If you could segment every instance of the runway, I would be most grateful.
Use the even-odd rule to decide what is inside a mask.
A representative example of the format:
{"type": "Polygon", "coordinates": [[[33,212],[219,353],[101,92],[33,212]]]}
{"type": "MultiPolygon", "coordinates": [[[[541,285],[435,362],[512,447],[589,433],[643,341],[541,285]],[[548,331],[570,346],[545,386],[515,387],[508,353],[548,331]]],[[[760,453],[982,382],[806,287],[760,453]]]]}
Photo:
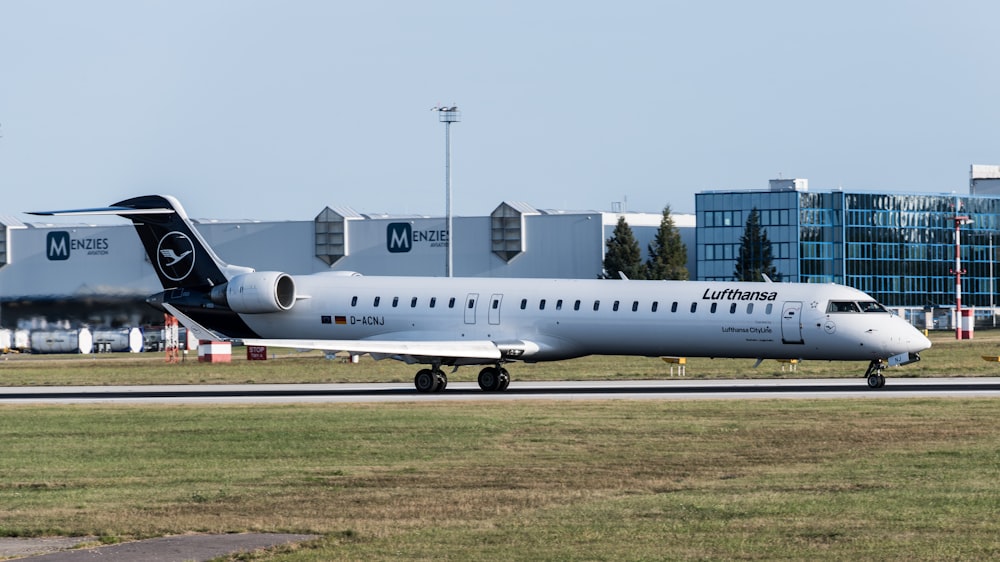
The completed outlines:
{"type": "Polygon", "coordinates": [[[675,380],[595,382],[512,382],[507,392],[489,393],[481,391],[476,383],[451,383],[445,391],[428,394],[417,393],[410,383],[362,384],[279,384],[116,386],[4,387],[0,389],[0,404],[212,404],[323,403],[432,402],[461,401],[562,400],[659,400],[814,399],[873,399],[930,397],[1000,397],[1000,378],[926,378],[890,379],[883,389],[872,390],[861,377],[852,379],[708,380],[675,380]]]}

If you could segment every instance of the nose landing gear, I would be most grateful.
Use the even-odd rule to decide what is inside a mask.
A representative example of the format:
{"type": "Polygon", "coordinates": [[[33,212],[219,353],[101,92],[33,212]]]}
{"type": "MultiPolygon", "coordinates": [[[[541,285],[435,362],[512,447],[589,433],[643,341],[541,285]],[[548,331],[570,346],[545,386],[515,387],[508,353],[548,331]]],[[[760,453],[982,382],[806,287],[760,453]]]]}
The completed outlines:
{"type": "Polygon", "coordinates": [[[868,387],[874,389],[878,389],[884,387],[886,381],[884,376],[882,373],[886,366],[886,365],[882,360],[878,359],[876,360],[872,360],[865,374],[868,387]]]}

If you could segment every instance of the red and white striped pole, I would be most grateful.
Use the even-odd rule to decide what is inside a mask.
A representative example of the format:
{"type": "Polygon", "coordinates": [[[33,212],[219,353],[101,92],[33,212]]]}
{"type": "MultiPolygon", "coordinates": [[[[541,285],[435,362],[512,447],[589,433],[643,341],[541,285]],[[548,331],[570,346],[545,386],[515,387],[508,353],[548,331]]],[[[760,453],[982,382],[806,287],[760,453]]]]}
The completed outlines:
{"type": "MultiPolygon", "coordinates": [[[[961,268],[960,249],[960,229],[961,225],[973,222],[968,216],[958,215],[954,216],[955,232],[955,266],[953,272],[955,275],[955,292],[956,314],[955,318],[956,326],[956,339],[960,340],[965,339],[971,339],[971,326],[965,327],[966,320],[963,316],[961,302],[961,276],[966,272],[961,268]]],[[[968,322],[972,321],[971,317],[968,322]]]]}

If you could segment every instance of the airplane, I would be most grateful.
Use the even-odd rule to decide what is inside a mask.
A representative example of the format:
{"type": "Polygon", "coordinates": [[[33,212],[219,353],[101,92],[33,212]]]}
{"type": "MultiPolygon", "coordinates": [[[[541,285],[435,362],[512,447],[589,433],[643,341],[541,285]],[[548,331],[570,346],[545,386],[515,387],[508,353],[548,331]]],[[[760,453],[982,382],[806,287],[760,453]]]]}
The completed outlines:
{"type": "Polygon", "coordinates": [[[870,361],[864,376],[870,389],[885,386],[884,368],[912,363],[932,344],[922,333],[860,290],[836,284],[711,281],[674,281],[367,276],[343,270],[297,275],[276,271],[260,271],[224,262],[203,239],[176,198],[160,194],[130,198],[103,208],[33,212],[37,215],[119,215],[132,221],[164,290],[146,299],[150,305],[175,316],[201,339],[239,341],[243,344],[328,350],[422,365],[413,380],[418,392],[436,392],[447,388],[447,376],[442,367],[483,366],[477,380],[482,391],[505,391],[511,381],[507,363],[554,361],[593,355],[715,357],[756,359],[756,367],[765,359],[870,361]]]}

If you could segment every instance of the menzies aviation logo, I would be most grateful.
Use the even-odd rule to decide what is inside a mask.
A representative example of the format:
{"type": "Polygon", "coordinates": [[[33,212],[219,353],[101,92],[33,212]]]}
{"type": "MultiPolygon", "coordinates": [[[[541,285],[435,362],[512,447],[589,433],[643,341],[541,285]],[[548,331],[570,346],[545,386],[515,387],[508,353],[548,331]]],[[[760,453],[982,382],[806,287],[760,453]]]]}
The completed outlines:
{"type": "Polygon", "coordinates": [[[387,248],[390,253],[403,253],[411,251],[413,238],[412,233],[412,225],[408,223],[390,223],[387,227],[387,248]]]}
{"type": "Polygon", "coordinates": [[[430,248],[447,247],[449,240],[448,231],[441,229],[427,229],[414,231],[411,223],[389,223],[387,227],[386,242],[389,253],[401,253],[410,252],[417,243],[428,244],[430,248]]]}
{"type": "Polygon", "coordinates": [[[73,252],[83,252],[87,255],[108,255],[110,245],[107,237],[96,237],[77,239],[71,237],[69,231],[52,231],[46,235],[46,255],[49,260],[54,261],[68,260],[73,252]]]}
{"type": "Polygon", "coordinates": [[[69,232],[63,231],[54,231],[48,233],[46,239],[47,256],[49,260],[56,261],[67,260],[70,256],[70,239],[69,232]]]}
{"type": "Polygon", "coordinates": [[[157,267],[164,277],[173,281],[182,281],[194,270],[195,258],[194,245],[188,236],[182,232],[173,231],[164,236],[160,241],[157,248],[157,267]]]}

